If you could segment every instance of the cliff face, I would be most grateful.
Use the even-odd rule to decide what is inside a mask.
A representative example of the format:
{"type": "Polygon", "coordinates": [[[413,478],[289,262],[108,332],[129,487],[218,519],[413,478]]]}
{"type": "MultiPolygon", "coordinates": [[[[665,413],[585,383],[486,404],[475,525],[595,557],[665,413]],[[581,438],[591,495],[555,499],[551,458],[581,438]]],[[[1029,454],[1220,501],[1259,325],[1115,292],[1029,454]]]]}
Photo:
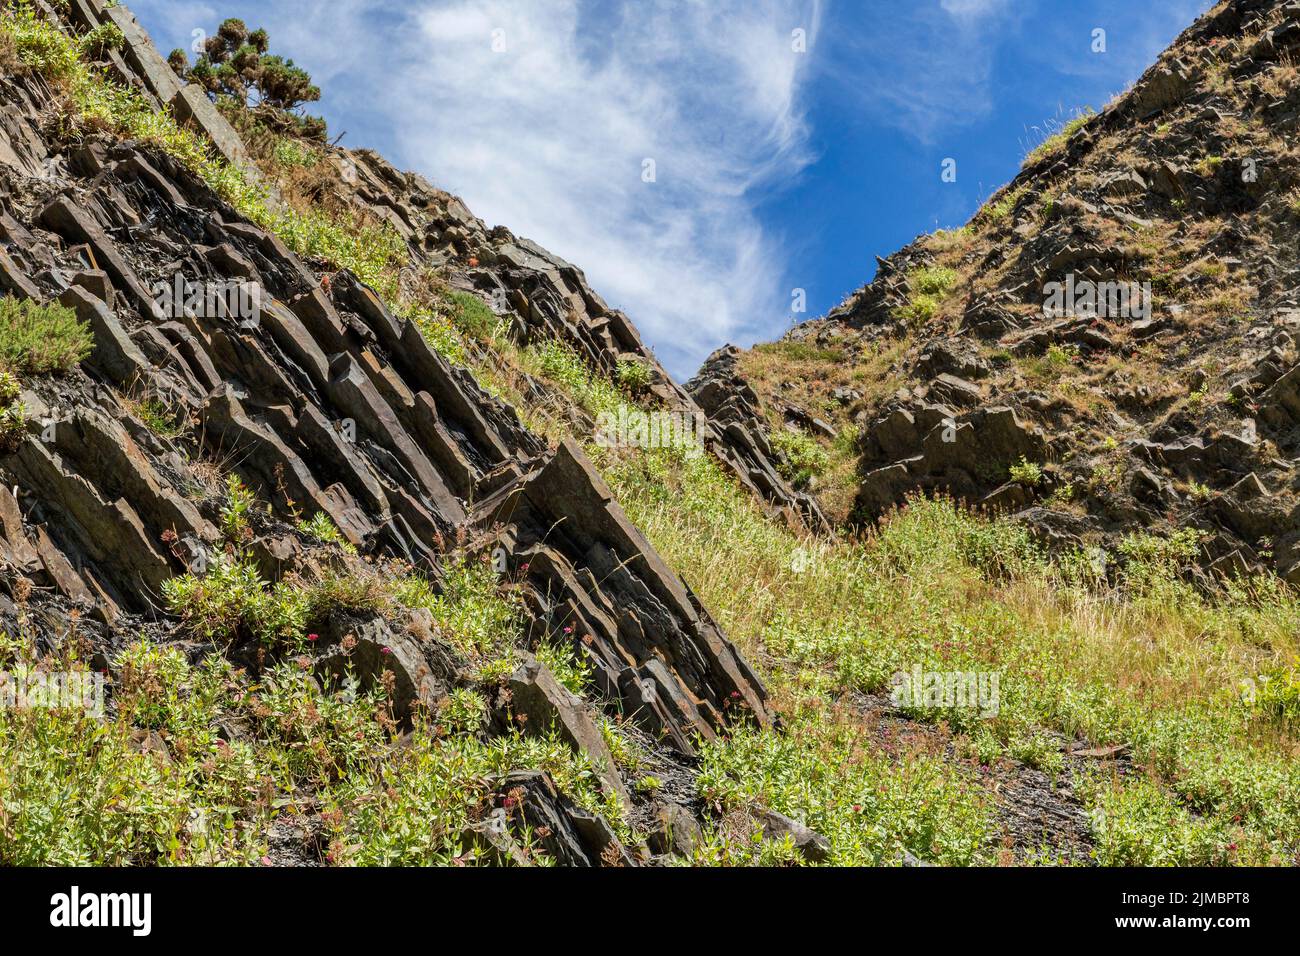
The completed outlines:
{"type": "MultiPolygon", "coordinates": [[[[576,268],[503,228],[489,229],[454,198],[366,150],[321,149],[311,188],[320,205],[384,233],[391,257],[405,261],[386,297],[326,255],[296,255],[282,237],[295,221],[283,194],[254,166],[253,149],[195,86],[184,86],[125,7],[73,0],[62,10],[36,3],[23,27],[33,36],[52,25],[69,38],[113,23],[124,39],[99,55],[110,80],[136,90],[138,119],[167,105],[202,148],[195,162],[87,116],[84,99],[105,81],[61,77],[12,56],[0,81],[0,290],[16,302],[63,305],[90,331],[90,354],[57,374],[22,375],[20,400],[27,420],[0,461],[1,618],[10,633],[31,633],[37,647],[52,652],[74,630],[114,686],[120,652],[142,633],[196,661],[220,654],[258,674],[299,653],[316,674],[353,670],[367,687],[383,685],[398,722],[445,707],[449,695],[473,683],[471,663],[427,609],[451,600],[447,575],[486,561],[498,575],[522,624],[523,665],[503,685],[495,726],[551,727],[597,763],[603,788],[632,813],[630,791],[596,725],[600,713],[623,714],[671,769],[739,715],[763,725],[770,720],[764,688],[706,610],[634,527],[573,439],[550,444],[426,342],[418,319],[393,312],[432,271],[480,299],[515,342],[561,342],[591,373],[609,376],[624,362],[646,369],[637,384],[644,404],[703,421],[700,442],[769,507],[796,523],[821,521],[815,505],[776,475],[763,440],[743,422],[710,419],[661,369],[627,317],[605,305],[576,268]],[[260,609],[286,586],[313,594],[296,634],[221,603],[239,587],[251,587],[260,609]],[[526,652],[559,642],[590,672],[590,701],[577,698],[526,652]],[[255,221],[212,184],[235,169],[271,190],[255,221]],[[385,573],[434,596],[425,603],[372,597],[385,573]],[[321,589],[350,581],[349,593],[321,589]]],[[[571,864],[630,859],[608,826],[559,795],[550,779],[537,775],[500,784],[536,792],[521,823],[549,828],[552,855],[571,864]]],[[[534,402],[565,404],[527,372],[516,372],[534,402]]],[[[637,814],[681,816],[680,806],[639,796],[637,814]]],[[[500,830],[465,838],[510,856],[500,830]]],[[[598,424],[572,405],[564,410],[585,438],[598,424]]]]}
{"type": "Polygon", "coordinates": [[[1134,87],[1096,115],[1078,118],[1029,155],[1019,176],[992,197],[964,229],[922,237],[880,263],[876,278],[832,312],[736,360],[774,433],[788,428],[822,441],[838,432],[849,461],[817,489],[837,518],[870,524],[911,494],[943,492],[1025,521],[1052,547],[1117,549],[1125,536],[1144,530],[1163,536],[1191,529],[1199,539],[1197,566],[1225,574],[1266,570],[1300,582],[1297,366],[1297,163],[1292,139],[1297,115],[1294,54],[1300,39],[1300,9],[1290,3],[1236,0],[1219,4],[1187,30],[1134,87]]]}

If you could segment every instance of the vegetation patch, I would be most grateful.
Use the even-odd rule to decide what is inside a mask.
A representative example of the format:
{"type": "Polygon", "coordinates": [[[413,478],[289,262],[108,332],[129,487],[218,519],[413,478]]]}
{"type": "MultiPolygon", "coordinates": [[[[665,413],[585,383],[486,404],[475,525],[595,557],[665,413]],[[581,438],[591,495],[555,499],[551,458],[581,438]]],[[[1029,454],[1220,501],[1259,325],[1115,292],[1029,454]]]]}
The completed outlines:
{"type": "Polygon", "coordinates": [[[807,488],[813,480],[824,472],[829,464],[829,456],[826,450],[811,436],[805,432],[782,429],[771,436],[771,444],[781,457],[779,466],[783,476],[797,488],[807,488]]]}
{"type": "Polygon", "coordinates": [[[919,268],[910,273],[908,279],[911,294],[908,303],[896,310],[896,316],[913,328],[923,327],[933,319],[957,282],[959,276],[953,269],[934,266],[919,268]]]}
{"type": "Polygon", "coordinates": [[[1063,124],[1053,122],[1048,124],[1049,131],[1055,124],[1060,126],[1041,143],[1030,151],[1025,160],[1025,166],[1033,165],[1046,158],[1057,154],[1064,150],[1069,139],[1095,116],[1095,111],[1090,108],[1084,108],[1063,124]]]}
{"type": "Polygon", "coordinates": [[[94,346],[93,334],[87,324],[79,321],[74,311],[58,303],[39,304],[31,300],[0,296],[0,367],[13,373],[36,375],[54,373],[65,373],[90,355],[94,346]]]}

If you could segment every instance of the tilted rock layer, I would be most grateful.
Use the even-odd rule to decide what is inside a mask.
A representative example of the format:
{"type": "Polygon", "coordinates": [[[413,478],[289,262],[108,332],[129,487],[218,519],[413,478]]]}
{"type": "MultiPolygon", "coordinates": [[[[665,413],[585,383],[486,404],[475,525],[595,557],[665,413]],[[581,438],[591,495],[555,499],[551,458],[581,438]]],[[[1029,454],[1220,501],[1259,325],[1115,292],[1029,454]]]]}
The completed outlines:
{"type": "MultiPolygon", "coordinates": [[[[22,393],[29,430],[0,464],[0,620],[15,628],[21,605],[50,636],[75,613],[104,663],[141,629],[167,640],[180,637],[176,623],[159,610],[164,581],[202,567],[220,545],[220,503],[202,462],[218,462],[271,507],[254,518],[249,550],[268,581],[313,572],[318,545],[292,523],[324,514],[365,561],[399,560],[438,582],[451,544],[466,542],[522,587],[531,640],[565,640],[592,667],[598,694],[595,704],[572,697],[532,658],[512,679],[516,701],[599,760],[608,786],[624,803],[632,800],[590,718],[594,706],[626,715],[679,761],[737,717],[768,723],[765,688],[692,593],[633,526],[575,441],[552,447],[427,343],[416,324],[394,315],[378,293],[347,270],[323,273],[219,198],[200,178],[158,150],[92,133],[67,143],[57,136],[58,96],[38,73],[21,71],[0,76],[0,293],[66,305],[94,332],[92,355],[65,376],[29,378],[22,393]],[[184,439],[163,437],[142,422],[131,396],[153,396],[183,423],[184,439]],[[236,288],[259,303],[253,314],[186,297],[177,277],[202,288],[236,288]]],[[[658,365],[626,317],[602,303],[577,269],[502,228],[489,230],[457,200],[367,151],[331,150],[331,201],[388,223],[407,245],[413,266],[442,267],[495,308],[521,342],[558,338],[603,375],[630,359],[650,366],[650,398],[672,411],[703,416],[699,407],[658,365]]],[[[405,631],[380,619],[332,619],[319,628],[316,666],[342,673],[344,639],[354,643],[347,660],[367,680],[392,670],[394,707],[403,718],[418,704],[434,706],[460,678],[454,657],[414,614],[405,631]]],[[[239,135],[205,98],[178,80],[126,8],[71,0],[69,29],[118,23],[127,45],[106,55],[109,72],[203,132],[228,161],[248,163],[239,135]]],[[[550,826],[556,858],[573,863],[628,861],[605,823],[570,806],[544,774],[503,784],[537,791],[526,822],[550,826]]],[[[816,522],[816,507],[784,485],[739,422],[706,422],[705,443],[771,509],[816,522]]],[[[486,831],[465,836],[509,860],[516,850],[486,831]]],[[[258,666],[251,649],[230,648],[242,664],[258,666]]]]}

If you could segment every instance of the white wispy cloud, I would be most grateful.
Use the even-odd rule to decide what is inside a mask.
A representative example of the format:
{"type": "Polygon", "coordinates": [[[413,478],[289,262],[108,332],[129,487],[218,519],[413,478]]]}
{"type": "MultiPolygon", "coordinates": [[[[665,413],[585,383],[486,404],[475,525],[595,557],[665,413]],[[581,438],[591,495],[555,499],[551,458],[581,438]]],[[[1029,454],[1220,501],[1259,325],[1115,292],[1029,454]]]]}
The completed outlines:
{"type": "Polygon", "coordinates": [[[792,51],[791,30],[804,28],[816,43],[817,3],[791,14],[792,4],[770,0],[603,4],[599,22],[589,21],[588,5],[569,0],[450,0],[426,3],[414,20],[424,55],[404,66],[399,152],[459,195],[486,221],[503,223],[582,266],[595,287],[614,304],[627,310],[670,367],[685,375],[720,341],[770,331],[788,304],[781,251],[754,214],[753,203],[763,188],[803,167],[806,132],[798,100],[802,56],[792,51]],[[647,160],[653,162],[654,182],[644,182],[647,160]]]}
{"type": "MultiPolygon", "coordinates": [[[[706,353],[726,340],[753,341],[782,327],[791,299],[780,240],[763,228],[755,204],[810,162],[801,94],[818,39],[823,0],[606,0],[419,0],[396,9],[382,0],[335,0],[329,3],[276,4],[247,14],[248,23],[267,26],[275,48],[288,50],[314,74],[329,106],[346,108],[350,143],[359,144],[386,125],[394,163],[416,169],[459,196],[489,225],[502,224],[582,267],[596,290],[631,317],[674,373],[689,376],[706,353]],[[792,32],[806,30],[809,53],[794,52],[792,32]],[[642,181],[647,159],[654,161],[656,182],[642,181]]],[[[205,5],[165,13],[179,34],[205,5]]]]}
{"type": "Polygon", "coordinates": [[[856,91],[866,116],[876,123],[895,128],[923,144],[932,144],[940,137],[985,118],[995,107],[992,85],[993,66],[998,46],[1029,11],[1032,1],[1013,5],[1007,0],[918,0],[899,16],[881,15],[873,21],[872,29],[848,38],[840,45],[834,70],[848,96],[856,91]]]}
{"type": "Polygon", "coordinates": [[[1007,6],[1010,0],[940,0],[940,7],[946,12],[960,18],[974,19],[991,15],[1002,12],[1007,6]]]}

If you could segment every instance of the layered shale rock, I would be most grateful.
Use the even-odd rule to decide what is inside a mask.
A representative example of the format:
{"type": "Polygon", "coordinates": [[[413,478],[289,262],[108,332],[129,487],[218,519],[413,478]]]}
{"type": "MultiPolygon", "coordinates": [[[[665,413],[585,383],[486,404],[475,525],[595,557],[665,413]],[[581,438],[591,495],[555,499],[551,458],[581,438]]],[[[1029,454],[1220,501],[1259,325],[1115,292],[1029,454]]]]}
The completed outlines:
{"type": "Polygon", "coordinates": [[[816,531],[828,531],[831,527],[813,496],[793,489],[776,469],[774,453],[758,411],[759,398],[738,373],[736,366],[738,350],[729,346],[712,354],[702,366],[697,376],[687,383],[686,389],[705,414],[719,437],[715,452],[743,482],[763,500],[770,502],[798,524],[804,524],[816,531]]]}
{"type": "MultiPolygon", "coordinates": [[[[709,391],[702,403],[698,386],[681,387],[668,375],[625,314],[611,307],[590,287],[582,270],[501,226],[490,228],[473,216],[460,200],[436,188],[418,174],[399,171],[373,151],[332,148],[325,154],[334,173],[329,183],[330,200],[388,224],[406,241],[412,262],[450,272],[453,286],[480,295],[520,343],[560,341],[573,350],[593,372],[608,377],[623,363],[639,363],[649,371],[644,396],[649,403],[690,422],[699,422],[700,443],[771,511],[819,531],[828,527],[812,498],[793,490],[774,467],[771,449],[740,408],[709,391]]],[[[588,423],[578,431],[591,434],[595,423],[588,423]]]]}
{"type": "MultiPolygon", "coordinates": [[[[292,523],[325,515],[358,556],[334,555],[360,569],[391,560],[420,569],[436,586],[452,544],[491,556],[518,583],[533,640],[568,642],[594,670],[595,701],[574,698],[530,658],[512,679],[514,705],[591,755],[619,800],[633,801],[592,720],[596,707],[625,715],[680,760],[739,718],[765,724],[770,718],[763,685],[698,601],[627,518],[575,442],[551,449],[502,404],[431,348],[415,324],[394,315],[376,292],[347,270],[323,275],[221,199],[198,177],[158,150],[92,133],[67,144],[52,135],[56,96],[39,74],[0,77],[0,290],[13,297],[64,304],[91,328],[94,352],[65,378],[30,378],[21,397],[29,415],[26,436],[0,462],[0,620],[16,627],[19,603],[40,636],[75,614],[104,661],[141,629],[173,641],[176,623],[158,610],[164,581],[204,567],[221,543],[211,461],[242,479],[271,509],[251,518],[249,550],[271,580],[314,571],[317,546],[292,523]],[[161,436],[140,421],[138,396],[152,396],[174,414],[186,441],[161,436]],[[258,307],[249,311],[203,297],[190,299],[177,279],[205,289],[236,289],[258,307]]],[[[501,228],[489,231],[453,198],[365,151],[331,150],[341,202],[367,209],[402,235],[418,265],[458,263],[457,281],[496,305],[523,341],[559,337],[602,373],[631,358],[651,367],[650,392],[663,406],[695,415],[699,407],[660,369],[626,317],[602,303],[577,269],[501,228]]],[[[322,625],[311,663],[318,673],[390,680],[395,719],[436,704],[463,679],[456,656],[415,613],[402,622],[371,615],[337,615],[322,625]]],[[[248,164],[237,134],[195,88],[182,86],[125,7],[72,0],[69,15],[80,28],[115,22],[127,43],[109,57],[111,70],[157,105],[170,104],[234,164],[248,164]]],[[[543,774],[504,780],[502,809],[520,825],[545,826],[555,859],[575,864],[632,861],[603,820],[572,805],[543,774]]],[[[722,458],[777,507],[797,502],[766,465],[761,446],[737,457],[727,425],[708,436],[722,458]]],[[[506,829],[466,833],[466,842],[510,861],[518,856],[506,829]]],[[[243,665],[257,667],[255,649],[230,648],[243,665]]]]}

